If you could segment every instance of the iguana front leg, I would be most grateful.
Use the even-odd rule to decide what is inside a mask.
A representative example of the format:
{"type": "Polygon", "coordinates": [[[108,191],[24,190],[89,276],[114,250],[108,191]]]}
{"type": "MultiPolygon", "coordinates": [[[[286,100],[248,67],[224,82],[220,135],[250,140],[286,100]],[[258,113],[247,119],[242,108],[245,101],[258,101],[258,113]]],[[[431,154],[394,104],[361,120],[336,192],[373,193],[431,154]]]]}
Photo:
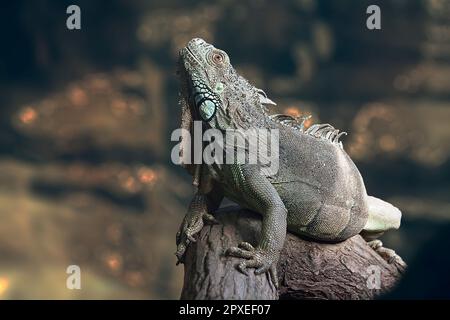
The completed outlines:
{"type": "Polygon", "coordinates": [[[176,238],[177,250],[175,254],[178,260],[177,263],[183,262],[185,252],[190,243],[197,241],[194,236],[203,228],[205,222],[212,223],[218,223],[212,214],[208,213],[214,211],[219,207],[223,197],[223,192],[219,187],[213,186],[211,181],[205,181],[204,178],[199,187],[198,192],[194,195],[187,212],[177,233],[176,238]]]}
{"type": "Polygon", "coordinates": [[[244,242],[237,247],[231,247],[225,252],[228,255],[247,259],[236,266],[242,272],[247,274],[247,268],[255,268],[255,274],[261,274],[269,271],[271,275],[273,283],[278,287],[278,281],[276,273],[276,265],[286,237],[287,219],[287,211],[280,197],[275,189],[266,177],[262,175],[257,167],[239,167],[237,171],[240,189],[246,204],[252,209],[260,213],[263,217],[261,233],[259,244],[255,247],[248,243],[244,242]]]}

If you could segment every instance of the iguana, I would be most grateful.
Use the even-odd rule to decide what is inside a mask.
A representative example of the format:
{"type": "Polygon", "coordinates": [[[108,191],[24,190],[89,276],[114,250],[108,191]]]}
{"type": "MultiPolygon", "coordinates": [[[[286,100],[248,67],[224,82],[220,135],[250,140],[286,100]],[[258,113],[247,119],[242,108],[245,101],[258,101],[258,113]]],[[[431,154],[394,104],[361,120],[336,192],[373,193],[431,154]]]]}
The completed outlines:
{"type": "Polygon", "coordinates": [[[205,128],[215,128],[224,132],[228,129],[264,128],[279,130],[279,169],[276,174],[266,175],[255,165],[236,163],[220,165],[184,165],[194,177],[194,184],[198,187],[176,237],[178,262],[182,262],[186,250],[189,244],[196,241],[195,236],[202,228],[205,222],[216,222],[212,214],[219,206],[224,196],[244,207],[261,214],[262,218],[261,238],[258,244],[242,243],[227,250],[225,254],[243,259],[236,267],[242,272],[247,274],[247,268],[255,268],[255,274],[269,272],[274,283],[277,284],[276,265],[287,231],[318,241],[338,242],[361,233],[371,245],[391,261],[400,259],[392,250],[384,248],[379,240],[373,240],[386,231],[400,227],[401,211],[383,200],[367,195],[363,180],[356,166],[344,150],[339,140],[343,133],[328,124],[316,124],[304,129],[304,120],[284,115],[268,115],[267,106],[275,103],[261,90],[255,87],[234,70],[226,53],[201,39],[195,37],[179,53],[180,101],[182,112],[182,128],[192,130],[193,120],[202,121],[205,128]]]}

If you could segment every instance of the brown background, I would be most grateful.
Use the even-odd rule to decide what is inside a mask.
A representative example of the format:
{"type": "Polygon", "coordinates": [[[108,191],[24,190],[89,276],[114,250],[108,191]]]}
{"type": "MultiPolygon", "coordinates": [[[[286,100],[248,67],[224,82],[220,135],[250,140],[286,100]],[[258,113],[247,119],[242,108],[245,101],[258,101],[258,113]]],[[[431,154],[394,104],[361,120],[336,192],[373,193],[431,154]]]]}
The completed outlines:
{"type": "Polygon", "coordinates": [[[16,1],[1,6],[0,14],[0,181],[0,298],[178,298],[182,283],[182,267],[175,267],[175,234],[192,192],[189,175],[170,162],[170,132],[179,126],[175,64],[178,50],[194,36],[203,38],[228,52],[235,67],[253,83],[264,90],[279,106],[272,111],[294,114],[313,114],[313,122],[329,122],[350,134],[344,140],[344,147],[360,168],[370,194],[386,199],[403,210],[403,228],[383,236],[386,245],[396,249],[412,267],[409,291],[431,296],[449,292],[450,282],[437,276],[449,269],[448,260],[431,241],[450,220],[449,185],[450,167],[450,1],[319,1],[313,0],[271,1],[253,0],[191,1],[173,0],[41,1],[16,1]],[[79,32],[66,29],[66,6],[75,3],[82,8],[82,28],[79,32]],[[370,31],[366,28],[366,9],[369,4],[379,4],[382,15],[382,30],[370,31]],[[82,290],[66,290],[66,266],[78,264],[82,271],[82,290]],[[436,284],[427,283],[427,292],[414,273],[436,274],[436,284]]]}

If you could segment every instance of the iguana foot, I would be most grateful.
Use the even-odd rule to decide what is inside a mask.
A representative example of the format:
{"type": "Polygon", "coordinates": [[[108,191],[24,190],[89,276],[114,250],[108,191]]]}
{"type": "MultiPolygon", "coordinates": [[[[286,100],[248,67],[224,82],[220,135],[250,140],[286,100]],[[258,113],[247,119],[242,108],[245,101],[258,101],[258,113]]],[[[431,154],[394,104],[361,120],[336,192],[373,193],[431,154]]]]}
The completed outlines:
{"type": "Polygon", "coordinates": [[[404,261],[394,250],[387,248],[383,247],[383,243],[379,240],[377,239],[372,241],[368,242],[368,245],[374,250],[386,261],[390,264],[394,264],[399,270],[399,271],[403,272],[407,269],[407,265],[404,261]]]}
{"type": "Polygon", "coordinates": [[[236,265],[237,269],[244,274],[248,276],[248,272],[247,268],[255,268],[255,274],[260,274],[268,272],[274,285],[278,290],[278,279],[277,275],[276,266],[277,255],[254,247],[248,242],[242,242],[236,247],[231,247],[226,250],[225,255],[246,259],[247,260],[243,261],[236,265]]]}
{"type": "Polygon", "coordinates": [[[177,233],[176,238],[177,250],[175,254],[178,260],[177,265],[183,262],[184,256],[187,248],[191,242],[196,242],[195,235],[202,230],[205,222],[208,223],[216,224],[220,223],[214,218],[214,216],[208,213],[204,210],[197,211],[191,211],[187,213],[177,233]]]}

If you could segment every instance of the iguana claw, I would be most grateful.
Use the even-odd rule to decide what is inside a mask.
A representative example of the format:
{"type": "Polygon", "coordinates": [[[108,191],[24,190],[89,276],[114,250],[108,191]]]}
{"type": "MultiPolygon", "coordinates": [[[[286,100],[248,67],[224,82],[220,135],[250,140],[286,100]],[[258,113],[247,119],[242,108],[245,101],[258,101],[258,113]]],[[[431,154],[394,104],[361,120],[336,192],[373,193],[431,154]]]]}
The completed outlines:
{"type": "Polygon", "coordinates": [[[175,254],[177,257],[177,264],[182,263],[186,250],[191,243],[195,243],[197,240],[194,236],[203,229],[204,223],[217,224],[220,222],[215,219],[213,215],[210,214],[205,211],[189,211],[186,215],[177,233],[176,238],[177,250],[175,254]]]}
{"type": "Polygon", "coordinates": [[[248,268],[255,268],[255,274],[259,275],[264,273],[269,272],[270,278],[276,289],[278,289],[278,280],[276,268],[276,258],[271,254],[260,249],[254,248],[250,243],[246,242],[242,242],[236,247],[232,247],[228,248],[225,252],[226,255],[245,259],[235,266],[239,271],[248,276],[248,268]]]}
{"type": "Polygon", "coordinates": [[[213,215],[208,213],[204,213],[203,216],[204,221],[209,223],[212,224],[220,224],[220,223],[213,215]]]}
{"type": "Polygon", "coordinates": [[[368,242],[369,246],[374,250],[386,261],[390,264],[391,264],[395,265],[400,272],[404,272],[406,270],[407,266],[407,265],[399,255],[397,255],[395,251],[391,249],[387,248],[384,247],[382,242],[378,239],[368,242]]]}

